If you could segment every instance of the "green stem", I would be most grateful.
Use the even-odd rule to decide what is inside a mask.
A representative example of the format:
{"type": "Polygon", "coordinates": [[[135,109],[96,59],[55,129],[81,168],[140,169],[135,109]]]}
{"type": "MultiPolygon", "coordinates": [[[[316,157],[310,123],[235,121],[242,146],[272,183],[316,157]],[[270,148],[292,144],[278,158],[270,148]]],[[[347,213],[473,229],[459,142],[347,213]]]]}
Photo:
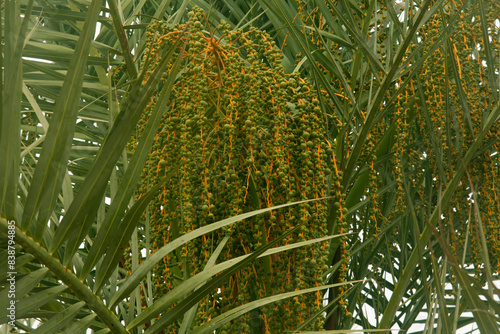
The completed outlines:
{"type": "MultiPolygon", "coordinates": [[[[112,333],[123,334],[131,334],[123,326],[113,312],[111,312],[99,298],[91,292],[91,290],[70,271],[66,267],[61,264],[59,260],[52,256],[42,247],[31,238],[25,234],[16,226],[15,231],[15,241],[44,265],[59,279],[70,288],[73,293],[86,303],[86,304],[101,320],[110,330],[112,333]]],[[[8,235],[8,223],[6,219],[0,217],[0,230],[4,235],[8,235]]]]}

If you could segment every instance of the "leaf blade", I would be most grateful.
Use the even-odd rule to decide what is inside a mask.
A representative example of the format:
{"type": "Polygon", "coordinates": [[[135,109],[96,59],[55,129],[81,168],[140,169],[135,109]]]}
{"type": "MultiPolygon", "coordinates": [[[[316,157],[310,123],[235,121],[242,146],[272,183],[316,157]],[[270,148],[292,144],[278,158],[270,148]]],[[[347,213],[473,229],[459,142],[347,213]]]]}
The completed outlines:
{"type": "Polygon", "coordinates": [[[127,141],[156,87],[169,61],[182,41],[180,36],[175,44],[166,52],[162,60],[146,83],[142,86],[142,77],[138,78],[136,85],[132,89],[122,106],[122,111],[118,115],[113,127],[108,134],[91,169],[88,174],[81,188],[60,224],[50,246],[50,252],[54,252],[64,241],[69,240],[65,254],[64,263],[68,263],[78,248],[83,236],[90,228],[107,185],[109,177],[127,141]]]}
{"type": "Polygon", "coordinates": [[[145,260],[141,264],[131,275],[126,278],[124,282],[118,290],[113,296],[110,302],[111,307],[115,307],[118,302],[132,291],[146,274],[162,259],[168,254],[185,243],[202,235],[232,224],[244,219],[252,217],[262,213],[281,208],[313,201],[327,199],[325,198],[320,198],[318,199],[308,200],[284,204],[264,209],[257,210],[231,217],[199,228],[181,236],[159,249],[145,260]]]}
{"type": "Polygon", "coordinates": [[[78,42],[60,93],[54,108],[54,113],[42,149],[41,155],[36,167],[24,209],[21,225],[21,230],[26,231],[31,227],[33,227],[35,240],[40,241],[42,237],[62,184],[76,124],[78,109],[90,46],[95,31],[98,15],[101,9],[102,0],[93,0],[89,8],[82,33],[78,42]]]}

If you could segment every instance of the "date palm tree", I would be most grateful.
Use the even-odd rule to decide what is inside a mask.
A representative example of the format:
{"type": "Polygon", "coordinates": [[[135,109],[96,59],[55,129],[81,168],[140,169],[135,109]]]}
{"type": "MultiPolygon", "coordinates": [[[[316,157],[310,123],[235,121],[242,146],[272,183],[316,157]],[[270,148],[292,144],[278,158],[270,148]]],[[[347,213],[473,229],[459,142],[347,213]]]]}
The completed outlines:
{"type": "Polygon", "coordinates": [[[499,333],[498,278],[500,267],[499,140],[500,6],[494,0],[409,2],[324,0],[183,1],[101,0],[82,1],[6,0],[0,2],[1,55],[0,148],[0,252],[1,278],[0,303],[2,310],[0,332],[67,333],[247,332],[253,333],[333,330],[337,332],[399,330],[414,333],[453,333],[476,327],[480,333],[499,333]],[[205,139],[204,126],[223,140],[205,139]],[[209,175],[205,186],[192,187],[202,175],[209,175]],[[206,115],[194,113],[206,103],[206,115]],[[235,171],[243,165],[248,174],[235,171]]]}

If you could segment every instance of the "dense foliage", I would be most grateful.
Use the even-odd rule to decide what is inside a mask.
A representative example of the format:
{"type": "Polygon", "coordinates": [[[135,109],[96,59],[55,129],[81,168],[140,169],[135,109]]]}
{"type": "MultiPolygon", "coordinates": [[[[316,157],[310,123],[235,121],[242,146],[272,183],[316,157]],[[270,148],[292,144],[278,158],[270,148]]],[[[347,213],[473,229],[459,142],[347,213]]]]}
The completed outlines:
{"type": "Polygon", "coordinates": [[[412,333],[450,333],[475,327],[482,333],[499,333],[498,291],[494,283],[500,272],[499,178],[500,98],[500,6],[495,0],[411,2],[323,0],[223,1],[173,1],[103,0],[83,1],[7,0],[1,2],[1,30],[0,171],[1,283],[0,300],[2,331],[41,333],[209,333],[279,333],[293,331],[402,329],[412,333]]]}

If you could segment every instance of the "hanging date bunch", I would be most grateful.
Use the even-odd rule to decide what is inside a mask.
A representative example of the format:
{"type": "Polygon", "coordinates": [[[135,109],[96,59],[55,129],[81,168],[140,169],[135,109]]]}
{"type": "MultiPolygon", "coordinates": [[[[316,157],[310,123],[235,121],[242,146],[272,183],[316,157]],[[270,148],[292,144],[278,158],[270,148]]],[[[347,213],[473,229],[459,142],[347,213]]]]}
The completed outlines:
{"type": "MultiPolygon", "coordinates": [[[[296,74],[284,74],[280,52],[267,34],[252,28],[247,31],[231,31],[227,24],[222,23],[212,31],[200,9],[192,10],[185,37],[187,41],[183,70],[174,87],[168,109],[161,124],[146,167],[139,195],[155,184],[166,175],[174,175],[150,206],[149,215],[152,249],[156,250],[179,236],[202,226],[249,211],[291,202],[327,196],[325,177],[332,172],[326,166],[327,154],[331,156],[332,152],[326,141],[316,92],[296,74]]],[[[201,272],[215,249],[225,236],[231,235],[216,263],[249,253],[300,224],[302,230],[286,239],[285,245],[326,235],[326,201],[315,201],[260,215],[198,239],[166,257],[163,264],[155,268],[153,276],[155,298],[162,296],[188,277],[201,272]]],[[[237,306],[259,298],[322,284],[327,243],[319,243],[264,258],[237,273],[199,304],[193,326],[199,325],[237,306]]],[[[219,329],[219,333],[248,333],[258,327],[262,333],[278,333],[295,328],[322,308],[322,295],[318,292],[275,303],[243,316],[219,329]]],[[[143,65],[152,71],[156,65],[156,55],[161,48],[169,47],[187,26],[171,27],[162,22],[155,22],[148,28],[146,57],[143,65]]],[[[306,328],[319,330],[322,326],[321,320],[315,320],[306,328]]],[[[149,109],[144,114],[142,125],[147,121],[149,109]]],[[[149,108],[154,108],[154,97],[149,108]]],[[[137,131],[140,137],[142,124],[137,131]]]]}
{"type": "MultiPolygon", "coordinates": [[[[432,166],[433,173],[432,181],[426,184],[438,189],[444,178],[448,183],[452,178],[463,157],[484,125],[484,112],[488,110],[494,100],[494,73],[498,72],[498,62],[489,61],[485,49],[486,42],[481,27],[481,19],[490,26],[491,34],[488,47],[498,54],[498,29],[494,23],[500,12],[500,7],[497,2],[487,2],[484,21],[479,14],[471,15],[472,11],[464,13],[460,4],[449,5],[450,15],[445,16],[434,14],[420,33],[424,42],[422,52],[427,52],[441,35],[443,27],[451,23],[446,21],[458,12],[458,28],[448,41],[449,45],[435,50],[425,61],[418,80],[413,81],[405,93],[400,94],[395,108],[399,135],[394,156],[398,170],[398,201],[403,206],[404,189],[401,180],[401,170],[407,175],[413,174],[415,180],[424,178],[423,169],[432,166]],[[425,137],[421,152],[407,144],[420,139],[418,132],[411,130],[411,126],[432,129],[433,137],[425,137]],[[443,155],[431,154],[424,160],[420,157],[427,152],[434,152],[437,145],[443,155]],[[416,138],[409,138],[410,133],[416,138]]],[[[484,276],[484,263],[489,260],[492,272],[500,272],[500,231],[499,227],[500,207],[498,199],[499,183],[498,139],[500,135],[500,124],[496,122],[485,137],[484,143],[489,143],[479,149],[451,198],[447,209],[442,211],[443,221],[439,223],[443,231],[448,231],[452,246],[459,256],[465,253],[464,263],[474,266],[478,277],[484,276]],[[488,248],[488,257],[483,253],[488,248]],[[484,234],[484,245],[480,236],[484,234]]],[[[415,182],[415,188],[424,205],[419,209],[424,217],[430,206],[436,206],[436,201],[425,201],[423,186],[415,182]]]]}

